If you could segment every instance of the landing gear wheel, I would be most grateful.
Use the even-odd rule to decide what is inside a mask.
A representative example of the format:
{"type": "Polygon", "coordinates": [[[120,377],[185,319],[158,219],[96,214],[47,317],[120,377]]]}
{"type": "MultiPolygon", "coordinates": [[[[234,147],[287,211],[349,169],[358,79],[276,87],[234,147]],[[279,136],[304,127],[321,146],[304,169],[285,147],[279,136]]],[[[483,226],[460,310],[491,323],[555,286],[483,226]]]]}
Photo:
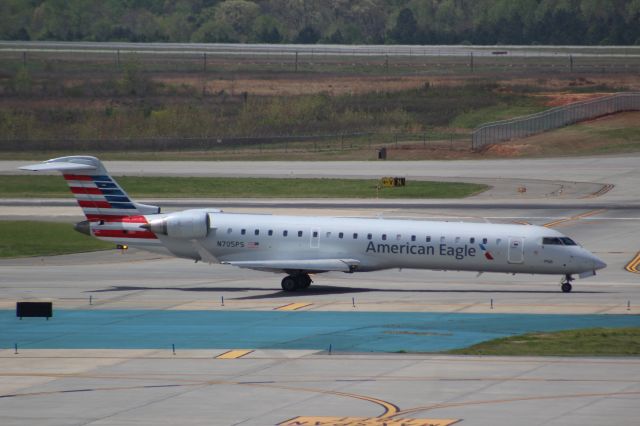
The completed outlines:
{"type": "Polygon", "coordinates": [[[571,281],[575,280],[574,279],[570,274],[566,274],[561,282],[561,286],[562,292],[567,293],[571,292],[572,288],[571,281]]]}
{"type": "Polygon", "coordinates": [[[296,291],[298,287],[297,280],[292,276],[286,276],[286,277],[282,279],[281,284],[283,290],[287,292],[291,292],[296,291]]]}
{"type": "Polygon", "coordinates": [[[306,289],[310,287],[312,280],[309,275],[305,274],[303,274],[298,277],[298,288],[302,289],[306,289]]]}

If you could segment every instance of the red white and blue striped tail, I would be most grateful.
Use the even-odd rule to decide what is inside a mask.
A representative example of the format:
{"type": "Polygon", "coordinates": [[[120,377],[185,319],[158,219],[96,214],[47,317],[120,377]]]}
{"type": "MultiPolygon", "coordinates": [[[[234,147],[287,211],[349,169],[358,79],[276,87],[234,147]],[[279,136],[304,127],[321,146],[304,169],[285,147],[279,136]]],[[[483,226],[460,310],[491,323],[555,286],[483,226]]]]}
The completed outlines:
{"type": "Polygon", "coordinates": [[[154,234],[145,230],[125,230],[123,224],[145,224],[148,220],[143,216],[160,213],[159,207],[142,204],[134,202],[108,173],[102,163],[97,158],[89,156],[71,156],[52,159],[42,163],[20,167],[21,170],[36,171],[58,171],[62,173],[83,212],[89,223],[99,225],[108,225],[103,229],[95,229],[92,234],[98,237],[110,237],[114,239],[129,238],[143,239],[148,238],[153,239],[157,238],[154,234]],[[110,229],[109,224],[121,224],[110,229]]]}

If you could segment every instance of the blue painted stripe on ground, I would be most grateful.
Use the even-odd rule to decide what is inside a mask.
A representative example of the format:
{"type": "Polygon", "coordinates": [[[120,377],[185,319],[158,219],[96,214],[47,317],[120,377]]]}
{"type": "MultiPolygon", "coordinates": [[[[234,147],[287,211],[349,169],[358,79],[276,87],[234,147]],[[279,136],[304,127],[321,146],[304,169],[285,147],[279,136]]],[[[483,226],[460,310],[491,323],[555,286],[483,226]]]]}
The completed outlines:
{"type": "Polygon", "coordinates": [[[13,310],[0,310],[0,348],[12,348],[16,342],[20,348],[60,349],[154,349],[169,348],[174,343],[177,348],[192,349],[226,348],[235,347],[258,349],[327,349],[331,343],[333,351],[390,352],[403,350],[414,352],[435,352],[464,347],[490,339],[526,333],[593,327],[640,327],[640,316],[630,315],[541,315],[433,313],[332,312],[283,311],[199,311],[131,310],[55,310],[53,319],[27,318],[19,321],[13,310]]]}

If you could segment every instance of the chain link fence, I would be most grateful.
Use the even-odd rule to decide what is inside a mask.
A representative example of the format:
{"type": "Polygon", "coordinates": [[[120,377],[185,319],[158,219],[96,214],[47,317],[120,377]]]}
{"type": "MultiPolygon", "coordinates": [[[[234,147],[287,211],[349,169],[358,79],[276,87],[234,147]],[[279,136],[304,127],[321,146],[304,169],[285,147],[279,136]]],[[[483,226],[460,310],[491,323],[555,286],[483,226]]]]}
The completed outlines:
{"type": "Polygon", "coordinates": [[[536,114],[490,123],[477,128],[472,133],[472,150],[478,150],[487,145],[529,136],[555,129],[579,122],[610,114],[626,111],[640,110],[640,93],[618,93],[618,94],[590,100],[578,102],[563,106],[553,108],[536,114]]]}
{"type": "Polygon", "coordinates": [[[106,139],[43,139],[33,138],[3,139],[0,134],[0,151],[9,152],[171,152],[237,151],[304,152],[335,152],[353,150],[377,150],[383,147],[391,149],[413,149],[468,150],[468,133],[446,133],[430,131],[422,132],[396,132],[392,133],[374,132],[364,132],[333,134],[260,136],[256,137],[235,137],[227,136],[195,138],[170,137],[106,139]]]}

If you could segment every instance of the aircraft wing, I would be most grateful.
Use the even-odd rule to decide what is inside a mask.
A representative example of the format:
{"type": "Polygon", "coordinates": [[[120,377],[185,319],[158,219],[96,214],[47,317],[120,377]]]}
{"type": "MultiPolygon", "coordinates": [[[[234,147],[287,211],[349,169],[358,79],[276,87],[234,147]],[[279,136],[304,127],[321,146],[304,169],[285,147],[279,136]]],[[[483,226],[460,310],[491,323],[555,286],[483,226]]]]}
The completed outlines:
{"type": "Polygon", "coordinates": [[[327,272],[331,271],[346,272],[353,272],[358,266],[360,262],[354,259],[292,259],[290,260],[273,260],[251,261],[222,261],[221,263],[239,267],[264,271],[273,272],[303,271],[306,272],[327,272]]]}

